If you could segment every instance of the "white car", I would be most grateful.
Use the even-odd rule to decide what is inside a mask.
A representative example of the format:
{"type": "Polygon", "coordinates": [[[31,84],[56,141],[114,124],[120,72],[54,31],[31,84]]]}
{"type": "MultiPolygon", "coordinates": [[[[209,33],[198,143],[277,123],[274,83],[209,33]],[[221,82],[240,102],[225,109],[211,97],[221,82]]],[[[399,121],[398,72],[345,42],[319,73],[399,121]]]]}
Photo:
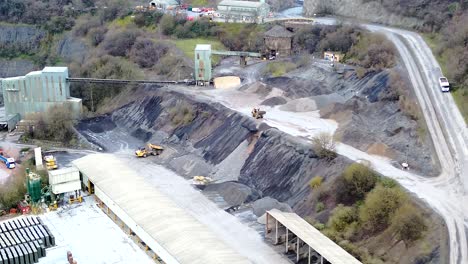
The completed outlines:
{"type": "Polygon", "coordinates": [[[449,92],[450,90],[450,85],[446,77],[440,77],[439,80],[439,82],[441,89],[442,92],[449,92]]]}

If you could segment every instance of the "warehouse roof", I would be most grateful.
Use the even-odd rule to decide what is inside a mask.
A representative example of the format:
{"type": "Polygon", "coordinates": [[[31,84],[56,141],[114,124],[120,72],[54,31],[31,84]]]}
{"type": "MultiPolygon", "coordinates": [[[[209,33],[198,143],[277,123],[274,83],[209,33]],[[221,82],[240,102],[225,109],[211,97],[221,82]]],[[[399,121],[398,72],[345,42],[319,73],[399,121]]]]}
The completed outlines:
{"type": "Polygon", "coordinates": [[[316,229],[295,213],[289,213],[280,211],[276,209],[268,211],[268,214],[278,221],[318,253],[328,261],[333,264],[362,264],[358,260],[316,229]]]}
{"type": "Polygon", "coordinates": [[[265,34],[265,36],[274,37],[289,38],[293,37],[294,34],[283,27],[278,25],[275,25],[273,28],[263,34],[265,34]]]}
{"type": "Polygon", "coordinates": [[[227,0],[223,0],[217,5],[220,6],[227,6],[244,7],[257,8],[265,4],[265,3],[249,1],[245,1],[227,0]]]}
{"type": "Polygon", "coordinates": [[[206,264],[213,263],[251,263],[247,259],[226,245],[224,241],[218,238],[214,233],[153,186],[148,184],[143,177],[139,176],[122,161],[110,154],[92,154],[76,160],[72,162],[77,168],[93,182],[95,186],[106,195],[157,243],[163,247],[179,263],[202,263],[206,264]]]}

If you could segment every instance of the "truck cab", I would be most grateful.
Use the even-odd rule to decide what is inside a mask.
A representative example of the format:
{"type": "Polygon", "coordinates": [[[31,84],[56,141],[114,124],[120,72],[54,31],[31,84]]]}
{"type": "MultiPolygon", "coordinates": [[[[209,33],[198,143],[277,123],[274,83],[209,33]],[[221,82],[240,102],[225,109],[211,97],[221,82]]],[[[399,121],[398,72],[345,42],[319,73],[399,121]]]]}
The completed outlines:
{"type": "Polygon", "coordinates": [[[450,85],[446,77],[440,77],[439,80],[439,84],[442,92],[449,92],[450,90],[450,85]]]}

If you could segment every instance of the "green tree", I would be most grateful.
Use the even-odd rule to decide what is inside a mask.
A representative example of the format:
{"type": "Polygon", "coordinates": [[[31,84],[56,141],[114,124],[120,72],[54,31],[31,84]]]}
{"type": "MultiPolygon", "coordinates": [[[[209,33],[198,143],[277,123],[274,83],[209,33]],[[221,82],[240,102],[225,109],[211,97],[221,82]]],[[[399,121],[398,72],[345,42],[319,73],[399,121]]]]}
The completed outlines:
{"type": "Polygon", "coordinates": [[[359,217],[356,208],[352,207],[347,207],[340,204],[333,211],[331,216],[328,221],[327,225],[335,231],[339,232],[343,232],[344,231],[353,223],[357,221],[358,221],[359,217]]]}
{"type": "Polygon", "coordinates": [[[174,32],[176,26],[175,24],[174,17],[171,15],[167,14],[163,16],[160,22],[160,27],[164,35],[172,35],[174,32]]]}
{"type": "Polygon", "coordinates": [[[399,187],[390,188],[386,188],[380,185],[379,185],[369,193],[366,198],[363,205],[360,209],[359,217],[364,226],[368,228],[369,230],[374,231],[382,230],[388,227],[390,221],[394,214],[408,199],[407,194],[402,191],[399,187]]]}
{"type": "Polygon", "coordinates": [[[340,191],[338,194],[340,200],[347,203],[350,202],[363,199],[367,193],[373,189],[377,182],[378,178],[377,174],[367,167],[361,164],[357,163],[353,163],[347,167],[340,177],[342,177],[341,182],[340,191]]]}
{"type": "Polygon", "coordinates": [[[424,233],[427,229],[427,226],[423,218],[420,213],[413,205],[409,204],[405,204],[396,211],[394,216],[392,220],[391,230],[397,238],[397,242],[404,241],[406,248],[412,243],[422,238],[424,233]]]}

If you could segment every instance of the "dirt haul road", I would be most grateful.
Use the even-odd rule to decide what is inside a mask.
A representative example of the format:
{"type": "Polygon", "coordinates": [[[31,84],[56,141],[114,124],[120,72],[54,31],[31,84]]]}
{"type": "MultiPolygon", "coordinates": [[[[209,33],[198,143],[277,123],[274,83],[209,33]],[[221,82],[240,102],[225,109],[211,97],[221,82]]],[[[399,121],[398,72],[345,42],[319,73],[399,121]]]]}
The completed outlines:
{"type": "MultiPolygon", "coordinates": [[[[450,238],[450,264],[468,263],[467,229],[468,225],[468,136],[467,127],[450,93],[442,93],[438,85],[438,79],[441,75],[440,68],[431,51],[425,42],[418,34],[408,31],[376,25],[362,24],[362,26],[372,31],[384,34],[394,43],[401,56],[408,73],[426,120],[429,132],[434,143],[435,149],[441,165],[441,174],[435,178],[428,178],[395,168],[388,159],[368,154],[345,144],[338,144],[337,149],[338,153],[355,161],[366,160],[370,162],[375,170],[384,175],[395,179],[404,187],[426,202],[442,216],[446,222],[450,238]]],[[[282,111],[276,107],[267,110],[267,114],[264,122],[294,136],[310,138],[321,131],[334,132],[334,126],[332,122],[326,122],[310,116],[318,113],[310,113],[312,115],[296,114],[291,119],[291,113],[282,111]]],[[[198,92],[192,95],[219,102],[230,108],[248,115],[251,107],[260,104],[262,99],[236,91],[212,91],[204,91],[204,97],[198,92]]],[[[297,8],[284,12],[282,17],[300,17],[301,8],[297,8]]],[[[332,18],[316,18],[315,22],[325,24],[333,24],[337,21],[332,18]]]]}

